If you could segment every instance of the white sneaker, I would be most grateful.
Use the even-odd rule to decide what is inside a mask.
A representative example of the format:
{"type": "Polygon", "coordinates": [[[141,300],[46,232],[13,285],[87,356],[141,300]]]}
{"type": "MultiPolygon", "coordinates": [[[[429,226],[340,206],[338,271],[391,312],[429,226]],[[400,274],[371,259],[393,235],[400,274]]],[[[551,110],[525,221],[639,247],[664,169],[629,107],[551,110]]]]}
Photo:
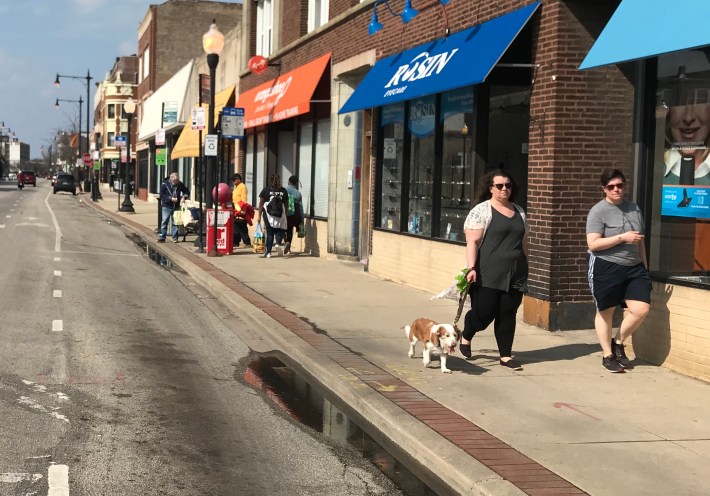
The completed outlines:
{"type": "Polygon", "coordinates": [[[289,242],[288,241],[285,245],[284,251],[284,255],[289,254],[291,252],[290,247],[291,243],[289,242]]]}
{"type": "Polygon", "coordinates": [[[283,254],[283,248],[281,245],[277,244],[273,246],[276,251],[278,256],[282,256],[283,254]]]}
{"type": "Polygon", "coordinates": [[[269,253],[267,253],[263,255],[263,258],[271,258],[271,254],[269,253]]]}

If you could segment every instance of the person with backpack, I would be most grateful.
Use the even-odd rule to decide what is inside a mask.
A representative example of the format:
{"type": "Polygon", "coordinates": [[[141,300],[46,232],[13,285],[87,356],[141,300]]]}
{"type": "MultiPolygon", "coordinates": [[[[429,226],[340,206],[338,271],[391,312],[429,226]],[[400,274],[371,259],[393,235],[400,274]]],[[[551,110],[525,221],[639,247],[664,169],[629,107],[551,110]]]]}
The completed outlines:
{"type": "Polygon", "coordinates": [[[287,225],[288,191],[282,187],[280,178],[276,173],[270,177],[270,185],[263,189],[259,195],[259,205],[257,211],[257,223],[260,223],[263,215],[267,234],[266,238],[264,258],[270,258],[271,254],[272,248],[276,248],[278,254],[282,255],[282,245],[287,225]],[[274,236],[277,240],[274,246],[274,236]]]}
{"type": "Polygon", "coordinates": [[[302,203],[302,196],[298,188],[298,178],[296,175],[292,175],[288,181],[288,185],[286,188],[289,198],[288,202],[287,219],[286,244],[284,250],[284,254],[287,254],[291,252],[291,244],[293,237],[293,230],[300,227],[304,220],[304,213],[302,203]]]}

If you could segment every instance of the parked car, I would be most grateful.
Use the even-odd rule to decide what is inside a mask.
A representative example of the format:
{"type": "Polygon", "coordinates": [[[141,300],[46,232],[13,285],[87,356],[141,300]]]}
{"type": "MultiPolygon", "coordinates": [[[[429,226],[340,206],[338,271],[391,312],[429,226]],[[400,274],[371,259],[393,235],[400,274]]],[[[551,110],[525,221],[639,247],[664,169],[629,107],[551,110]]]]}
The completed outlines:
{"type": "Polygon", "coordinates": [[[56,177],[53,188],[53,193],[55,194],[59,191],[69,192],[76,196],[76,184],[74,176],[70,174],[66,173],[59,173],[56,177]]]}
{"type": "Polygon", "coordinates": [[[22,171],[23,179],[23,183],[26,185],[32,184],[35,188],[36,186],[36,176],[34,172],[32,171],[22,171]]]}

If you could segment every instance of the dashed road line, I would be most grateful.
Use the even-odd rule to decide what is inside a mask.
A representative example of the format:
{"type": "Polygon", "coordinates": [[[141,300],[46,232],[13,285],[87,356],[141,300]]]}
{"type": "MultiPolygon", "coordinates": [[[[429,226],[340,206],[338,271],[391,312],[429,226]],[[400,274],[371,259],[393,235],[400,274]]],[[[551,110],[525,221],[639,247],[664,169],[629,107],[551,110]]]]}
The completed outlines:
{"type": "Polygon", "coordinates": [[[56,298],[62,298],[62,290],[53,290],[53,297],[56,298]]]}
{"type": "Polygon", "coordinates": [[[63,321],[61,320],[53,320],[52,323],[52,332],[62,332],[63,330],[63,321]]]}
{"type": "Polygon", "coordinates": [[[54,257],[54,260],[52,261],[56,262],[60,262],[61,260],[61,258],[59,257],[54,257]]]}
{"type": "Polygon", "coordinates": [[[48,483],[49,487],[48,496],[69,496],[68,465],[51,465],[48,470],[48,483]]]}
{"type": "Polygon", "coordinates": [[[42,478],[42,474],[18,473],[0,473],[0,483],[15,483],[28,481],[35,482],[42,478]]]}
{"type": "Polygon", "coordinates": [[[54,276],[61,277],[62,273],[60,270],[55,270],[54,272],[54,276]]]}

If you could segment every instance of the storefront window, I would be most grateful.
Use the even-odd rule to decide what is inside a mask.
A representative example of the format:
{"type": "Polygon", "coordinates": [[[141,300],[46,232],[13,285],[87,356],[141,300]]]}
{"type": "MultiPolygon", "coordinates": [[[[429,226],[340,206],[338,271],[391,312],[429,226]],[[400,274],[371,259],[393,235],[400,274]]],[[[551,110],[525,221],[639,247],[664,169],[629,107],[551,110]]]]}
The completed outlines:
{"type": "Polygon", "coordinates": [[[316,135],[314,161],[314,171],[315,175],[313,185],[313,216],[326,218],[328,215],[328,184],[330,161],[330,119],[316,121],[316,135]]]}
{"type": "Polygon", "coordinates": [[[299,181],[301,182],[300,189],[302,196],[304,213],[307,217],[312,215],[312,190],[311,186],[312,174],[312,160],[313,138],[313,124],[309,122],[301,125],[299,131],[299,165],[298,169],[299,181]]]}
{"type": "Polygon", "coordinates": [[[464,242],[463,224],[471,206],[471,185],[473,177],[473,130],[472,126],[473,118],[473,90],[470,86],[443,94],[441,102],[442,107],[441,118],[443,125],[443,154],[441,188],[441,220],[439,232],[437,237],[464,242]]]}
{"type": "Polygon", "coordinates": [[[254,183],[254,148],[255,134],[248,134],[246,137],[246,142],[244,178],[245,183],[251,196],[250,200],[249,200],[252,205],[257,205],[256,200],[256,196],[258,192],[254,183]]]}
{"type": "Polygon", "coordinates": [[[381,118],[381,131],[384,140],[383,153],[383,162],[380,191],[381,203],[381,228],[397,231],[400,230],[403,159],[404,117],[404,103],[399,103],[383,107],[381,118]]]}
{"type": "Polygon", "coordinates": [[[410,113],[408,123],[408,130],[411,134],[410,153],[409,204],[407,232],[426,236],[430,236],[432,231],[432,220],[434,173],[436,162],[435,152],[436,124],[436,98],[434,94],[414,100],[410,104],[410,113]]]}
{"type": "Polygon", "coordinates": [[[652,189],[651,211],[646,213],[650,220],[650,269],[667,277],[691,282],[710,284],[710,53],[710,49],[672,53],[658,57],[655,139],[655,164],[649,176],[652,189]]]}

